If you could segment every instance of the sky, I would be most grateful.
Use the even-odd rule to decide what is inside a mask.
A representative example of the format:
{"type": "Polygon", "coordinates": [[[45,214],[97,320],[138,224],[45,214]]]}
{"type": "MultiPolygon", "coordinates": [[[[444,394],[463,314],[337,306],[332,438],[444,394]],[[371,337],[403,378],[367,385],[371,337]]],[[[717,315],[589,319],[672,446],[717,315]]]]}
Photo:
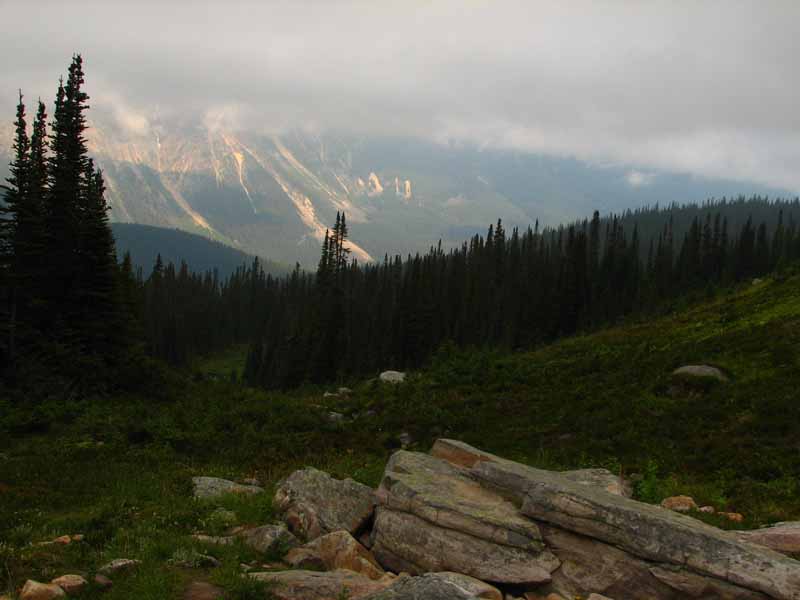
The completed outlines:
{"type": "Polygon", "coordinates": [[[0,75],[0,106],[11,121],[18,87],[30,97],[53,98],[58,75],[64,73],[73,52],[83,53],[92,103],[111,112],[117,124],[132,135],[147,135],[154,122],[196,118],[212,126],[274,132],[296,127],[367,134],[412,135],[447,143],[465,143],[574,157],[596,163],[632,165],[631,185],[646,185],[649,168],[753,181],[800,193],[800,1],[730,0],[554,1],[346,1],[326,0],[258,1],[118,0],[57,2],[0,0],[0,55],[6,57],[0,75]]]}

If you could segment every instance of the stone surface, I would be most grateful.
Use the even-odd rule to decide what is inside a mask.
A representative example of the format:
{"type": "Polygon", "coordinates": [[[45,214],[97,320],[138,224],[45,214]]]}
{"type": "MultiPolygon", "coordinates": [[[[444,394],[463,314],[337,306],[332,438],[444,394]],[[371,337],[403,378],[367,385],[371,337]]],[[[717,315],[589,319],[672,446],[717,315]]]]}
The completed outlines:
{"type": "MultiPolygon", "coordinates": [[[[431,451],[431,455],[456,465],[468,468],[481,461],[500,462],[498,463],[511,462],[503,458],[480,450],[458,440],[446,439],[437,439],[431,451]]],[[[562,475],[575,482],[605,489],[608,493],[630,497],[632,492],[631,486],[622,478],[605,469],[582,469],[562,472],[562,475]]]]}
{"type": "Polygon", "coordinates": [[[141,561],[133,559],[122,558],[118,559],[115,559],[105,564],[98,569],[98,572],[104,575],[110,575],[115,573],[132,571],[140,565],[141,561]]]}
{"type": "Polygon", "coordinates": [[[282,524],[276,525],[267,525],[245,530],[239,533],[237,537],[241,538],[246,545],[261,553],[267,553],[283,549],[287,549],[299,545],[297,538],[282,524]]]}
{"type": "Polygon", "coordinates": [[[277,485],[274,501],[276,508],[283,513],[283,518],[293,533],[308,541],[337,530],[344,530],[355,535],[365,526],[372,516],[375,504],[375,496],[372,489],[351,479],[338,480],[323,472],[313,468],[309,467],[296,471],[277,485]]]}
{"type": "Polygon", "coordinates": [[[719,515],[733,522],[740,523],[744,522],[744,517],[741,513],[733,512],[720,512],[719,515]]]}
{"type": "Polygon", "coordinates": [[[192,582],[186,588],[182,597],[185,600],[221,600],[224,596],[224,590],[212,584],[205,582],[192,582]]]}
{"type": "Polygon", "coordinates": [[[714,514],[716,511],[714,507],[709,505],[705,505],[707,506],[702,506],[698,509],[700,513],[710,514],[714,514]]]}
{"type": "Polygon", "coordinates": [[[737,537],[741,540],[760,545],[785,554],[800,554],[800,522],[781,522],[769,527],[766,527],[755,530],[737,532],[737,537]]]}
{"type": "Polygon", "coordinates": [[[320,537],[300,547],[291,549],[284,559],[286,563],[295,568],[332,570],[339,569],[344,569],[363,574],[371,579],[378,580],[384,577],[385,573],[372,554],[346,531],[337,531],[320,537]]]}
{"type": "Polygon", "coordinates": [[[51,580],[51,583],[57,585],[62,588],[65,593],[72,595],[79,593],[88,586],[88,582],[82,576],[75,574],[67,574],[51,580]]]}
{"type": "Polygon", "coordinates": [[[718,579],[783,600],[800,600],[800,563],[768,550],[753,545],[740,543],[733,534],[721,530],[684,515],[604,492],[590,486],[576,484],[559,474],[535,469],[507,461],[500,463],[480,460],[470,470],[471,474],[488,485],[496,486],[522,502],[521,514],[613,545],[643,559],[678,566],[700,575],[718,579]]]}
{"type": "Polygon", "coordinates": [[[672,375],[683,376],[712,378],[722,382],[726,382],[730,380],[720,369],[707,365],[685,365],[674,370],[672,375]]]}
{"type": "Polygon", "coordinates": [[[191,478],[194,488],[194,497],[200,499],[214,499],[226,494],[232,494],[251,495],[261,493],[265,490],[259,486],[239,484],[229,480],[213,477],[200,476],[191,478]]]}
{"type": "Polygon", "coordinates": [[[269,590],[276,600],[339,600],[344,597],[350,600],[356,600],[378,592],[384,589],[392,583],[393,578],[387,577],[381,580],[374,580],[355,572],[344,570],[337,570],[325,572],[302,570],[285,571],[258,573],[250,573],[249,577],[272,584],[269,590]]]}
{"type": "Polygon", "coordinates": [[[42,583],[31,580],[27,580],[20,592],[19,600],[52,600],[58,598],[64,598],[66,595],[63,589],[57,585],[49,583],[42,583]]]}
{"type": "Polygon", "coordinates": [[[661,506],[669,510],[680,512],[688,512],[692,510],[697,510],[698,506],[692,497],[682,495],[665,498],[660,502],[661,506]]]}
{"type": "Polygon", "coordinates": [[[101,574],[97,574],[93,579],[94,584],[97,588],[102,589],[107,589],[113,586],[113,581],[106,576],[101,574]]]}
{"type": "Polygon", "coordinates": [[[420,453],[397,451],[389,461],[377,494],[380,505],[375,518],[372,550],[380,563],[391,570],[420,574],[425,572],[452,571],[472,576],[485,581],[519,584],[536,584],[550,581],[550,573],[559,566],[558,560],[544,548],[539,529],[536,524],[521,516],[513,504],[496,493],[481,486],[457,467],[443,460],[420,453]]]}
{"type": "Polygon", "coordinates": [[[482,581],[461,574],[448,572],[429,573],[418,577],[400,576],[389,587],[382,591],[368,596],[368,600],[502,600],[503,596],[500,591],[482,581]]]}
{"type": "Polygon", "coordinates": [[[591,593],[587,598],[587,600],[614,600],[604,595],[603,595],[595,593],[591,593]]]}
{"type": "Polygon", "coordinates": [[[389,370],[380,373],[379,378],[381,382],[388,383],[398,384],[404,382],[406,375],[404,372],[401,372],[389,370]]]}
{"type": "Polygon", "coordinates": [[[674,590],[676,600],[687,598],[707,598],[725,600],[766,600],[768,596],[724,582],[720,580],[702,576],[676,567],[654,567],[650,569],[654,576],[674,590]]]}

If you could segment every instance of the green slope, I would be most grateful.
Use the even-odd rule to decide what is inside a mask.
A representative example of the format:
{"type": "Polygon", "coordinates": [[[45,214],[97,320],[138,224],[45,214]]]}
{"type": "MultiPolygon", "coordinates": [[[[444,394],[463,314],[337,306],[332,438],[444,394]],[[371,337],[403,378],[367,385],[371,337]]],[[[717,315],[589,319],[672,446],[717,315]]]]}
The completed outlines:
{"type": "MultiPolygon", "coordinates": [[[[244,363],[241,348],[193,367],[193,373],[153,372],[135,393],[65,403],[60,397],[35,405],[0,397],[0,590],[13,589],[29,577],[44,580],[61,573],[92,570],[109,559],[124,556],[144,560],[139,573],[117,580],[105,599],[177,597],[188,578],[211,578],[233,589],[243,580],[236,575],[239,563],[253,560],[252,552],[240,547],[205,548],[190,538],[193,531],[216,532],[214,506],[191,501],[190,476],[204,474],[235,478],[258,476],[268,487],[292,470],[307,463],[375,485],[401,431],[412,433],[416,449],[425,450],[436,436],[455,437],[509,457],[547,468],[603,466],[637,480],[637,498],[653,502],[677,493],[692,494],[699,503],[746,515],[741,526],[717,517],[695,515],[723,527],[751,527],[772,521],[800,519],[800,269],[780,277],[746,285],[665,316],[572,338],[530,352],[511,354],[474,350],[443,350],[429,367],[395,387],[373,381],[351,382],[352,396],[323,398],[323,389],[307,388],[289,393],[268,393],[228,381],[226,374],[244,363]],[[687,363],[711,363],[731,375],[730,383],[712,385],[707,381],[671,394],[673,368],[687,363]],[[224,566],[211,570],[183,570],[166,562],[170,557],[187,555],[192,548],[216,554],[224,566]],[[85,540],[67,547],[30,545],[68,533],[85,533],[85,540]],[[332,409],[355,420],[334,425],[325,416],[332,409]]],[[[269,496],[225,501],[240,523],[264,524],[274,517],[269,496]]],[[[230,598],[251,598],[241,589],[230,598]]]]}

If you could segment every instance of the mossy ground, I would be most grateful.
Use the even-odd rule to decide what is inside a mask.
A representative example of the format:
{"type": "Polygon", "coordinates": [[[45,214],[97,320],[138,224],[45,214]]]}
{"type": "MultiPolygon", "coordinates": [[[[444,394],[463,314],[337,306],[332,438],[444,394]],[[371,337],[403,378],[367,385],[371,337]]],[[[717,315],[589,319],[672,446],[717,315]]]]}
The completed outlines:
{"type": "Polygon", "coordinates": [[[426,449],[437,436],[456,437],[495,453],[546,468],[606,467],[626,475],[638,474],[637,495],[650,503],[677,493],[693,495],[699,503],[745,514],[746,522],[738,526],[713,515],[701,517],[720,526],[750,527],[774,521],[800,518],[800,274],[787,275],[719,293],[660,318],[625,324],[522,353],[444,348],[427,368],[399,386],[351,381],[351,396],[323,398],[323,389],[309,387],[287,393],[267,393],[230,381],[230,371],[242,369],[243,349],[196,363],[190,372],[170,376],[157,394],[119,395],[68,404],[46,403],[35,408],[0,402],[0,593],[14,590],[29,577],[43,581],[70,571],[90,573],[106,560],[119,557],[142,559],[144,565],[134,574],[118,577],[105,599],[178,597],[189,579],[208,579],[222,583],[237,598],[263,597],[263,592],[239,578],[239,563],[262,559],[243,547],[199,548],[190,534],[214,529],[214,504],[192,501],[190,477],[201,474],[233,478],[258,477],[269,490],[262,497],[225,499],[221,504],[237,513],[239,523],[263,524],[274,518],[269,489],[282,476],[307,463],[375,486],[401,431],[410,433],[419,449],[426,449]],[[691,363],[713,364],[731,375],[731,382],[674,386],[672,369],[691,363]],[[169,559],[197,549],[214,555],[223,562],[217,570],[196,570],[170,566],[169,559]],[[32,544],[75,532],[87,537],[68,546],[37,546],[32,544]],[[333,409],[355,419],[343,424],[331,424],[324,415],[333,409]]]}

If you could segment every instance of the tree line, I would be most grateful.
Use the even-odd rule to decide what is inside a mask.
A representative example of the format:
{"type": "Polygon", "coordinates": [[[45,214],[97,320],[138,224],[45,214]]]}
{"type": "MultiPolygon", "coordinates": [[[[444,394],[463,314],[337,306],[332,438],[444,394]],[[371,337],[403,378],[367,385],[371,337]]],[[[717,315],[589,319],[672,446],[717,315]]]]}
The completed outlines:
{"type": "Polygon", "coordinates": [[[694,291],[729,284],[764,274],[800,257],[800,226],[792,216],[800,213],[799,202],[758,198],[710,201],[700,205],[653,207],[602,218],[596,211],[591,219],[556,228],[505,229],[501,221],[489,227],[486,235],[476,235],[459,247],[445,251],[440,244],[422,255],[387,257],[380,263],[363,265],[347,260],[345,215],[338,217],[332,233],[324,239],[320,263],[315,274],[296,274],[282,286],[255,292],[264,321],[250,349],[244,376],[250,383],[267,387],[284,387],[372,373],[388,368],[403,369],[421,366],[442,344],[451,342],[461,346],[496,346],[512,349],[524,348],[611,323],[622,317],[650,309],[694,291]],[[764,219],[755,222],[750,211],[764,219]]]}

